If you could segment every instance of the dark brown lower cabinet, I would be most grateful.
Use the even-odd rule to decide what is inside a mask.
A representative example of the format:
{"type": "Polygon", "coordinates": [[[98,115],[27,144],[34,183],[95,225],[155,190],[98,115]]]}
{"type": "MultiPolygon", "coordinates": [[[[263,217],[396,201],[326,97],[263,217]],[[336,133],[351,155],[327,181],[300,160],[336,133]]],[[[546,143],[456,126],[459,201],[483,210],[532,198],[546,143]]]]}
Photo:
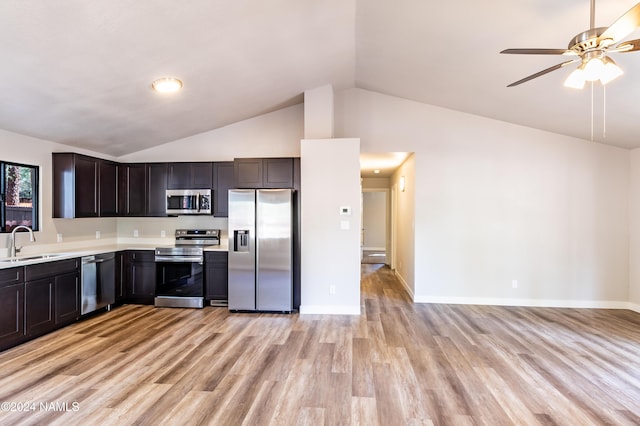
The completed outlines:
{"type": "Polygon", "coordinates": [[[128,289],[127,291],[128,283],[128,265],[127,252],[122,251],[116,253],[115,260],[116,267],[115,278],[115,304],[119,305],[127,302],[128,294],[128,289]]]}
{"type": "Polygon", "coordinates": [[[24,323],[24,287],[23,268],[15,268],[5,269],[0,271],[0,350],[4,350],[25,340],[24,323]]]}
{"type": "Polygon", "coordinates": [[[137,250],[128,252],[128,271],[129,269],[127,288],[128,299],[129,303],[146,304],[150,305],[154,303],[156,276],[155,254],[153,250],[137,250]]]}
{"type": "Polygon", "coordinates": [[[205,299],[209,301],[215,306],[226,306],[228,302],[228,252],[215,252],[205,252],[205,299]]]}
{"type": "Polygon", "coordinates": [[[75,321],[80,317],[80,279],[79,258],[25,266],[25,333],[27,338],[36,337],[75,321]]]}
{"type": "Polygon", "coordinates": [[[54,306],[54,284],[52,279],[48,278],[38,280],[30,281],[25,284],[26,294],[26,333],[27,337],[34,337],[46,333],[55,329],[54,306]]]}
{"type": "Polygon", "coordinates": [[[78,272],[61,275],[54,277],[54,298],[55,302],[54,307],[55,322],[56,326],[62,326],[73,322],[80,317],[80,281],[78,272]]]}

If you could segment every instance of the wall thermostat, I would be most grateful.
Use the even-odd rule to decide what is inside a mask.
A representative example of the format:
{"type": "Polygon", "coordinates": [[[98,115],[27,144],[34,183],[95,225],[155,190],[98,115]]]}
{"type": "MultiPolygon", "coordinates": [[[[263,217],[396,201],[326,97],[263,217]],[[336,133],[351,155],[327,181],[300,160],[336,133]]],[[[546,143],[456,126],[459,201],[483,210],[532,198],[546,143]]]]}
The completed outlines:
{"type": "Polygon", "coordinates": [[[340,207],[340,215],[344,215],[349,216],[351,215],[351,207],[349,206],[344,206],[340,207]]]}

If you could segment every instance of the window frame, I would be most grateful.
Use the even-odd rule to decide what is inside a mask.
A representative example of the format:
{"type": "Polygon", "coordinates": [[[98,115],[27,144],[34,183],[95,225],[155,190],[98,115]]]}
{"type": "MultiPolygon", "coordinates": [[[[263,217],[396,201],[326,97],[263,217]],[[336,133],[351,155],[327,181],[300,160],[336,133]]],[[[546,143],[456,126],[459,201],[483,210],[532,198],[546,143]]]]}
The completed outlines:
{"type": "Polygon", "coordinates": [[[0,199],[1,203],[0,210],[0,234],[6,234],[12,232],[8,228],[6,223],[7,217],[6,200],[7,166],[16,166],[26,168],[30,168],[32,171],[31,193],[32,191],[32,225],[31,227],[33,231],[39,231],[41,222],[39,204],[40,206],[40,166],[36,165],[20,163],[11,161],[6,161],[0,160],[0,169],[2,170],[0,173],[0,199]]]}

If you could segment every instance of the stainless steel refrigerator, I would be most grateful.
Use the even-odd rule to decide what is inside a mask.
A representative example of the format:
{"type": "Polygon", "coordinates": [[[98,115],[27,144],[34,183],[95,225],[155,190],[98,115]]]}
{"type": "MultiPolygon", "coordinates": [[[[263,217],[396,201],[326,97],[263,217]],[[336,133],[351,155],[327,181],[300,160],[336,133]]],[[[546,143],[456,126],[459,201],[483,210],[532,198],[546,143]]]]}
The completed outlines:
{"type": "Polygon", "coordinates": [[[228,306],[230,310],[249,311],[270,311],[291,312],[293,308],[293,189],[237,189],[229,191],[228,220],[229,249],[228,258],[228,306]]]}

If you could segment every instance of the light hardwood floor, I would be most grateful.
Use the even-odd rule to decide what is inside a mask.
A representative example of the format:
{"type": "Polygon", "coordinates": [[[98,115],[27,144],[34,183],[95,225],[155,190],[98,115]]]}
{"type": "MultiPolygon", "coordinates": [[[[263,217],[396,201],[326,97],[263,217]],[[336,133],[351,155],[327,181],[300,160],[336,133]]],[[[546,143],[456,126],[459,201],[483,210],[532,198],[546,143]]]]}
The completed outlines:
{"type": "Polygon", "coordinates": [[[231,314],[223,308],[187,310],[128,305],[71,326],[0,354],[0,401],[35,404],[33,412],[0,412],[0,425],[37,424],[83,425],[264,424],[338,425],[343,424],[370,425],[430,424],[531,425],[535,424],[586,425],[593,424],[640,425],[640,314],[624,311],[413,304],[387,267],[363,265],[362,316],[332,316],[249,314],[231,314]]]}

